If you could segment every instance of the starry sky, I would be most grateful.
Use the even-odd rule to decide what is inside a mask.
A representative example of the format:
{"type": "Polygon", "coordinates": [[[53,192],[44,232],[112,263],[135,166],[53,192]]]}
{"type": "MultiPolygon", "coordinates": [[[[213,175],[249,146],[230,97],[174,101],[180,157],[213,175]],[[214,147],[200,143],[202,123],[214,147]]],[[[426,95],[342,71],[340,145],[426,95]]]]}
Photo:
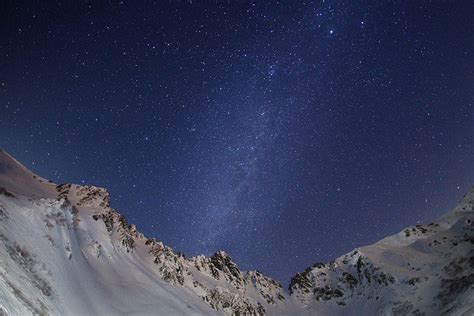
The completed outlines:
{"type": "Polygon", "coordinates": [[[285,284],[291,275],[317,262],[330,260],[358,246],[372,243],[409,225],[429,221],[451,208],[474,183],[473,37],[473,1],[158,1],[2,1],[0,5],[0,145],[35,172],[57,183],[72,182],[106,187],[111,194],[111,204],[147,235],[158,239],[187,255],[210,254],[222,248],[229,253],[242,269],[258,269],[285,284]]]}

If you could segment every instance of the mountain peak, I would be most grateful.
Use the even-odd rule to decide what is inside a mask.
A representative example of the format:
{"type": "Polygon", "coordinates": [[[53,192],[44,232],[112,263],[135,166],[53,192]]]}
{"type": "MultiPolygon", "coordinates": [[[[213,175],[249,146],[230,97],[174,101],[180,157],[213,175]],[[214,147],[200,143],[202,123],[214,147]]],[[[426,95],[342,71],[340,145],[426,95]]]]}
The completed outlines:
{"type": "Polygon", "coordinates": [[[90,185],[80,185],[67,183],[56,186],[56,189],[58,193],[58,198],[64,198],[77,205],[86,207],[109,208],[110,196],[108,192],[105,188],[98,187],[90,185]]]}
{"type": "Polygon", "coordinates": [[[201,256],[186,258],[161,242],[145,237],[121,215],[109,206],[109,194],[105,188],[67,183],[55,185],[34,174],[1,149],[0,154],[0,273],[0,314],[97,314],[143,313],[148,314],[212,314],[217,311],[229,314],[262,315],[267,314],[329,314],[333,315],[359,313],[362,301],[365,314],[428,314],[439,313],[454,314],[472,314],[474,303],[474,270],[472,246],[474,242],[474,190],[469,191],[456,208],[430,224],[413,226],[372,245],[358,248],[328,263],[318,263],[295,275],[290,282],[290,299],[278,283],[258,271],[242,272],[226,251],[218,251],[209,257],[201,256]],[[112,299],[114,304],[104,304],[112,299]]]}

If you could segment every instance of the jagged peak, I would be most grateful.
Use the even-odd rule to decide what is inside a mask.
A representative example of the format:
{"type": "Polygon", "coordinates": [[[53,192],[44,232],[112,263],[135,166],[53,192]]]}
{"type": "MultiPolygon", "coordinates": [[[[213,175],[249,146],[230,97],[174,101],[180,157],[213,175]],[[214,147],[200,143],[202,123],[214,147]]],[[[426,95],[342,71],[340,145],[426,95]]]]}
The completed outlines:
{"type": "Polygon", "coordinates": [[[107,209],[110,205],[110,196],[108,191],[104,188],[91,185],[82,185],[67,183],[64,184],[58,185],[57,184],[56,189],[58,193],[58,198],[64,198],[69,200],[73,202],[79,206],[94,207],[98,207],[107,209]]]}
{"type": "Polygon", "coordinates": [[[57,185],[57,188],[60,189],[64,188],[65,189],[69,189],[73,188],[80,193],[97,192],[101,192],[108,195],[109,194],[107,189],[105,188],[92,185],[83,185],[71,183],[63,183],[65,184],[61,184],[57,185]]]}
{"type": "Polygon", "coordinates": [[[218,251],[215,253],[210,257],[211,261],[219,270],[223,270],[225,266],[232,270],[235,268],[240,272],[236,264],[232,259],[229,254],[228,254],[224,251],[220,250],[222,251],[218,251]]]}
{"type": "Polygon", "coordinates": [[[232,260],[229,254],[228,254],[224,251],[223,250],[219,250],[214,253],[212,257],[230,258],[228,259],[232,260]]]}

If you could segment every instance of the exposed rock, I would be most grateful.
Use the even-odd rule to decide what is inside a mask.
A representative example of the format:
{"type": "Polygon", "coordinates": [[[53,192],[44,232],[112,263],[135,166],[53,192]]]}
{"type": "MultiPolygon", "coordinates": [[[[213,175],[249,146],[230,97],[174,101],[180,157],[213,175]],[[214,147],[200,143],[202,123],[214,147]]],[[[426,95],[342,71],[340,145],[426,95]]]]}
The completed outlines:
{"type": "Polygon", "coordinates": [[[258,302],[253,304],[246,298],[242,297],[238,294],[231,293],[225,289],[217,287],[218,288],[207,290],[207,294],[202,299],[209,304],[213,308],[217,310],[221,310],[228,311],[233,315],[243,315],[256,316],[265,315],[265,310],[263,306],[258,302]]]}
{"type": "Polygon", "coordinates": [[[2,187],[0,187],[0,194],[7,196],[5,197],[15,198],[15,195],[4,188],[2,187]]]}

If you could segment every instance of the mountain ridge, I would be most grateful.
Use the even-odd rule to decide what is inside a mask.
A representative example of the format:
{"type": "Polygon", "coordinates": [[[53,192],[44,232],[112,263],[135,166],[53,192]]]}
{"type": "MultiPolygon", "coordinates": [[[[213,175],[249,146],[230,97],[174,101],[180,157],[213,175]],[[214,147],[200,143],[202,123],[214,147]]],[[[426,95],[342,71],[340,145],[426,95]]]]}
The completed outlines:
{"type": "Polygon", "coordinates": [[[375,314],[423,314],[442,307],[442,303],[447,300],[443,312],[473,312],[472,289],[469,284],[474,282],[473,230],[474,190],[469,191],[459,206],[428,225],[411,226],[372,245],[361,247],[326,264],[316,264],[291,278],[288,294],[279,283],[257,271],[242,271],[226,252],[220,250],[210,257],[196,256],[188,258],[153,238],[148,238],[142,234],[120,214],[110,206],[110,196],[106,189],[93,186],[70,184],[56,185],[34,174],[3,150],[0,150],[0,239],[5,255],[0,258],[3,267],[0,271],[0,311],[8,315],[18,313],[49,314],[62,313],[66,314],[83,313],[145,314],[153,312],[179,314],[202,314],[223,313],[241,315],[286,314],[351,314],[363,305],[365,311],[375,314]],[[103,288],[107,295],[97,294],[102,300],[113,302],[119,307],[107,308],[84,290],[88,288],[103,288]],[[56,267],[38,250],[63,263],[63,267],[56,267]],[[124,300],[124,293],[110,284],[120,284],[131,296],[124,300]],[[140,311],[131,307],[146,304],[140,311]],[[160,304],[149,304],[150,300],[158,300],[160,304]],[[90,302],[89,308],[82,306],[84,302],[90,302]],[[421,260],[408,259],[417,255],[421,260]],[[428,262],[437,263],[431,267],[428,262]]]}

